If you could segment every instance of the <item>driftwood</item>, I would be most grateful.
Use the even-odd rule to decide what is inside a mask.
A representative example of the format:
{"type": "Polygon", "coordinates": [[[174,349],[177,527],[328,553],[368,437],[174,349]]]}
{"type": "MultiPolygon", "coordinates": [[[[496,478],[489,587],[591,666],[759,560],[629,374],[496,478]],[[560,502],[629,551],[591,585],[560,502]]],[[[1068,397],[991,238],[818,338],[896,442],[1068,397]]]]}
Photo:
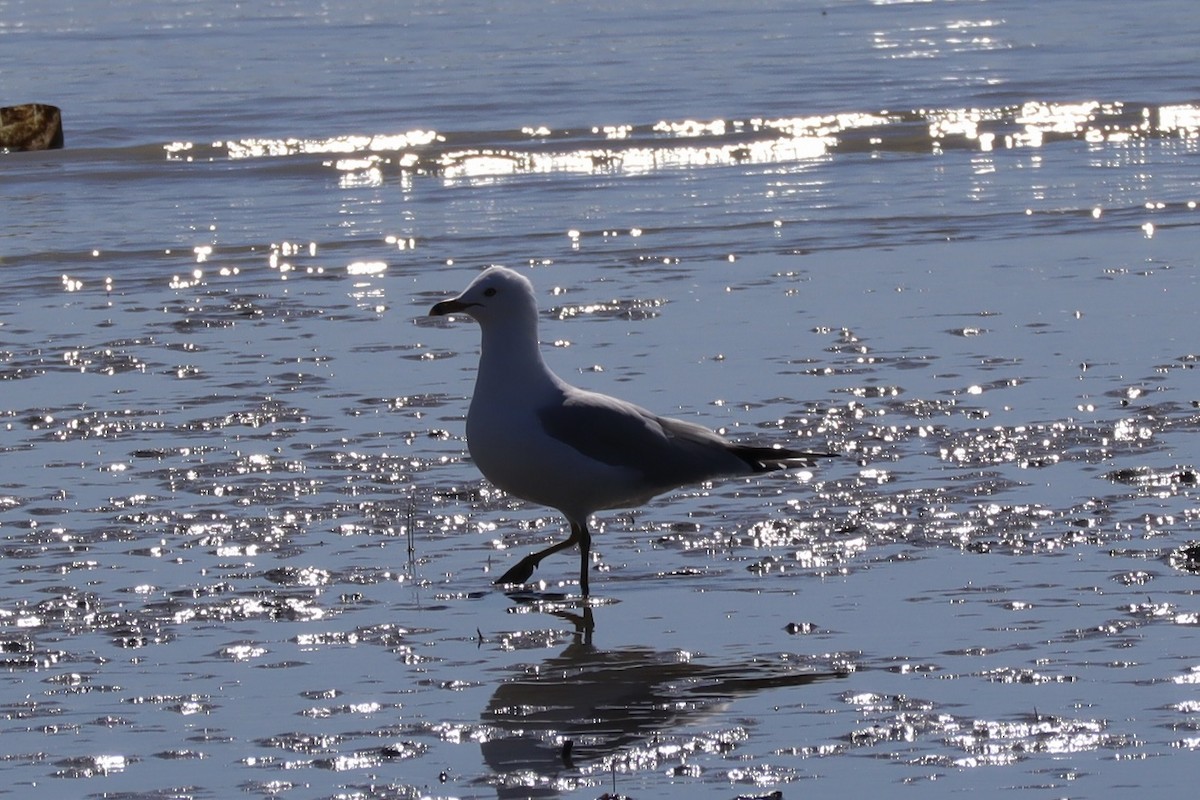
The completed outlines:
{"type": "Polygon", "coordinates": [[[64,142],[61,114],[59,107],[42,104],[32,103],[0,108],[0,150],[23,151],[31,151],[63,148],[64,142]]]}

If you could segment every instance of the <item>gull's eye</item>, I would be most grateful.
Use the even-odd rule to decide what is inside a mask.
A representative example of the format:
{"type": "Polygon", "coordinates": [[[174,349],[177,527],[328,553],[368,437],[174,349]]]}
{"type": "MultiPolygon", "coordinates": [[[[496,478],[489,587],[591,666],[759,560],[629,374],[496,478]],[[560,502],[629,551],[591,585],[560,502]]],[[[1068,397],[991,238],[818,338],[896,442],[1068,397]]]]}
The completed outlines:
{"type": "Polygon", "coordinates": [[[496,295],[498,289],[491,287],[486,289],[483,293],[485,297],[492,297],[496,295]]]}

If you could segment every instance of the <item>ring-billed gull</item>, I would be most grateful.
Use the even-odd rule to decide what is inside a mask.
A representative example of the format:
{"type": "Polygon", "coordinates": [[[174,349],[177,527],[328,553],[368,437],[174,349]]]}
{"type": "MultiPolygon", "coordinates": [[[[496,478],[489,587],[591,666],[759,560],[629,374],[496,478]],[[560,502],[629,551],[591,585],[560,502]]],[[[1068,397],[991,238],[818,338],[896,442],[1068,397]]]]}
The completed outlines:
{"type": "Polygon", "coordinates": [[[516,497],[560,510],[571,524],[569,538],[527,556],[494,582],[498,584],[525,584],[543,558],[577,544],[580,552],[580,587],[584,596],[589,595],[588,570],[591,538],[587,519],[596,511],[637,506],[680,486],[724,476],[737,476],[813,464],[814,459],[835,455],[733,443],[699,424],[659,416],[623,400],[571,386],[553,373],[542,359],[538,339],[538,306],[531,281],[512,269],[493,265],[480,274],[459,296],[433,305],[429,313],[436,316],[462,313],[478,321],[483,334],[475,387],[466,421],[467,446],[476,466],[493,485],[516,497]]]}

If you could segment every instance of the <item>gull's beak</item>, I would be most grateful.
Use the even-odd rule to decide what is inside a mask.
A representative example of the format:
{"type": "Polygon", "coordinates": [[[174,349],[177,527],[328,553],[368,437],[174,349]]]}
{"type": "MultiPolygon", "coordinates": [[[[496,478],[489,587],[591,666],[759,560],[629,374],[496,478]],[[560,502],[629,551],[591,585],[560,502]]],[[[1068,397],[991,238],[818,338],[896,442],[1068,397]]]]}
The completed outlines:
{"type": "Polygon", "coordinates": [[[463,302],[457,298],[436,303],[429,311],[429,316],[440,316],[462,312],[474,304],[463,302]]]}

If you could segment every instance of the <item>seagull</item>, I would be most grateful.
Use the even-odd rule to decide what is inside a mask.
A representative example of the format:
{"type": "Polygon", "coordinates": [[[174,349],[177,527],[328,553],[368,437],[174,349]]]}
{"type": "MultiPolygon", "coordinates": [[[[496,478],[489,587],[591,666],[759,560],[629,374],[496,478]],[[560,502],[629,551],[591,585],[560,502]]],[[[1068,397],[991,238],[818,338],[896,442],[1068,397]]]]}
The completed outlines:
{"type": "Polygon", "coordinates": [[[476,381],[466,420],[467,446],[475,465],[492,484],[512,496],[561,511],[571,526],[569,538],[525,557],[494,582],[498,585],[526,584],[543,558],[577,545],[580,553],[580,586],[584,598],[589,595],[588,572],[591,538],[587,520],[596,511],[640,506],[656,496],[679,487],[720,477],[746,475],[815,464],[815,460],[837,455],[735,443],[698,424],[657,415],[628,401],[571,386],[549,369],[541,355],[538,337],[538,305],[532,283],[518,271],[493,265],[477,276],[460,295],[433,305],[430,316],[465,314],[481,325],[482,342],[476,381]]]}

